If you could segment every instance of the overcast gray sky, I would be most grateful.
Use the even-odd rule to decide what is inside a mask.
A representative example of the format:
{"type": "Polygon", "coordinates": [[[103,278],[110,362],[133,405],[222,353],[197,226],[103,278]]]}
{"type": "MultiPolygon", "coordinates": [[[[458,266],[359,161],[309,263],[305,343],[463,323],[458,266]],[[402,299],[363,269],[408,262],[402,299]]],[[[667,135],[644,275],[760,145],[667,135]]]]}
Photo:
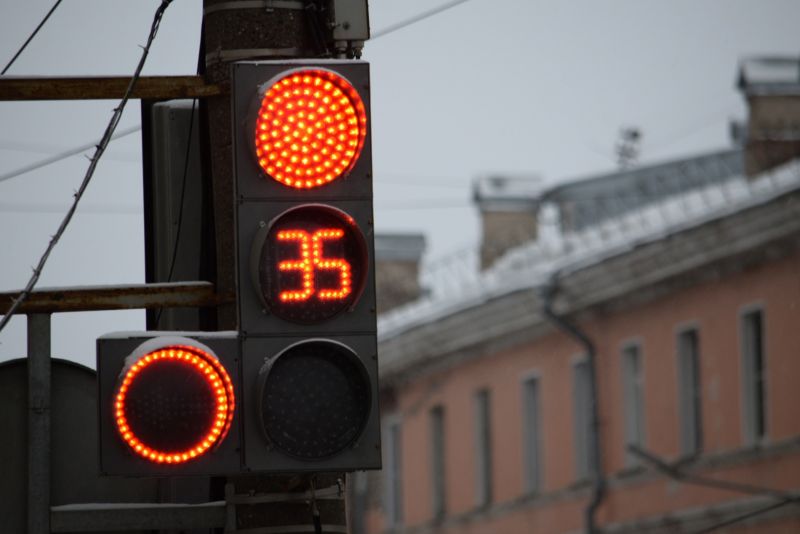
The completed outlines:
{"type": "MultiPolygon", "coordinates": [[[[471,180],[485,173],[536,174],[553,183],[614,169],[613,145],[621,126],[636,125],[644,131],[641,162],[653,162],[729,146],[728,121],[745,115],[744,104],[734,85],[738,59],[749,54],[800,54],[800,3],[795,0],[686,0],[660,1],[474,0],[367,44],[364,58],[372,63],[373,137],[376,218],[379,231],[422,231],[429,239],[428,259],[441,257],[475,244],[479,238],[476,213],[470,204],[471,180]]],[[[114,143],[106,154],[74,220],[43,273],[39,286],[143,283],[140,138],[134,135],[114,143]]],[[[134,71],[158,0],[65,0],[8,75],[125,75],[134,71]]],[[[89,162],[78,156],[0,184],[0,291],[22,287],[67,208],[89,162]]],[[[0,102],[0,174],[100,137],[116,102],[0,102]]],[[[145,74],[191,74],[196,68],[202,1],[175,0],[168,10],[145,69],[145,74]]],[[[144,313],[138,311],[57,315],[53,322],[53,353],[94,367],[94,338],[108,331],[144,329],[144,313]]],[[[0,64],[4,66],[55,0],[0,0],[0,64]]],[[[372,29],[377,30],[436,6],[431,0],[373,0],[370,5],[372,29]]],[[[0,334],[0,361],[25,354],[24,318],[19,317],[0,334]]],[[[131,101],[120,128],[139,123],[139,104],[131,101]]]]}

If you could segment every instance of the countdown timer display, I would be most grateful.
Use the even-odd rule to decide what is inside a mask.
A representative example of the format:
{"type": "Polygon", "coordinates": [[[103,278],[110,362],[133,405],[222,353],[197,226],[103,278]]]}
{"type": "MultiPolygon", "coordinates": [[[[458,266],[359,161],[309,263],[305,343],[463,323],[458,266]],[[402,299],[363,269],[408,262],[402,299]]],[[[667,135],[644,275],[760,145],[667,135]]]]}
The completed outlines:
{"type": "Polygon", "coordinates": [[[257,259],[253,274],[255,284],[268,311],[288,321],[304,324],[312,324],[326,320],[352,307],[357,301],[363,291],[368,265],[366,241],[352,217],[334,207],[318,204],[295,207],[280,215],[262,232],[256,237],[252,257],[257,259]]]}

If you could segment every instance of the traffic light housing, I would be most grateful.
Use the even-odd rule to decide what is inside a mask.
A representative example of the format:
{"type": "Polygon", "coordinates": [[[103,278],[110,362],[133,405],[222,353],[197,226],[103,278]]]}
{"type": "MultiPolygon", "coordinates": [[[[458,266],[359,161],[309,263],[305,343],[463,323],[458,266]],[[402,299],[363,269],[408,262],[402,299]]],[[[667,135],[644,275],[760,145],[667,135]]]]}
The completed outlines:
{"type": "Polygon", "coordinates": [[[213,333],[128,332],[103,336],[97,340],[98,403],[100,470],[103,475],[180,475],[237,473],[241,468],[238,405],[241,394],[239,370],[239,346],[237,332],[213,333]]]}
{"type": "Polygon", "coordinates": [[[239,324],[242,338],[242,416],[244,464],[254,471],[286,472],[355,470],[380,467],[380,435],[379,431],[370,118],[369,65],[363,61],[247,61],[234,64],[232,74],[234,162],[236,193],[237,295],[239,324]]]}
{"type": "Polygon", "coordinates": [[[363,61],[245,61],[232,65],[232,138],[235,198],[236,281],[238,332],[141,332],[110,334],[97,340],[97,355],[101,473],[112,475],[150,476],[266,473],[333,472],[380,468],[380,450],[371,159],[369,65],[363,61]]]}

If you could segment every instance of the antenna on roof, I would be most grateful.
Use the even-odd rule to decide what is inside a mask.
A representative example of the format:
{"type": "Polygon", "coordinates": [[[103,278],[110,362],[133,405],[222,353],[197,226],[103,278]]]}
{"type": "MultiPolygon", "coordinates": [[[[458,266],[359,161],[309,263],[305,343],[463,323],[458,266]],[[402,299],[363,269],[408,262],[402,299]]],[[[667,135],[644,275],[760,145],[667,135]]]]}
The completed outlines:
{"type": "Polygon", "coordinates": [[[643,134],[638,127],[631,126],[621,127],[619,134],[619,138],[615,146],[615,151],[617,158],[617,162],[620,169],[625,170],[630,168],[636,165],[640,151],[640,145],[643,134]]]}

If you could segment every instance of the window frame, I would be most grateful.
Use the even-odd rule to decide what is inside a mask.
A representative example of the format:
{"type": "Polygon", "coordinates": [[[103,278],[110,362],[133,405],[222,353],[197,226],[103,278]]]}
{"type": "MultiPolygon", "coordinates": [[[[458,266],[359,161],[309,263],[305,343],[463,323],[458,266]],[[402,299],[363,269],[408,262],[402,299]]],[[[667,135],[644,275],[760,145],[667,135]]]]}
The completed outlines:
{"type": "Polygon", "coordinates": [[[484,387],[475,391],[473,395],[473,405],[475,468],[475,505],[480,508],[491,504],[493,497],[492,432],[492,396],[490,387],[484,387]]]}
{"type": "Polygon", "coordinates": [[[383,448],[384,458],[383,485],[383,509],[387,524],[391,530],[402,526],[404,521],[403,476],[402,468],[403,464],[402,457],[402,417],[398,414],[392,414],[384,417],[383,426],[383,448]]]}
{"type": "Polygon", "coordinates": [[[619,350],[622,379],[623,405],[623,442],[625,453],[625,467],[633,467],[640,464],[638,456],[628,451],[628,445],[632,444],[645,449],[647,432],[646,428],[645,397],[644,344],[640,336],[625,341],[620,344],[619,350]],[[638,365],[636,377],[630,377],[630,367],[628,363],[628,357],[631,350],[635,350],[638,365]],[[638,398],[633,406],[631,395],[635,396],[638,392],[638,398]],[[633,382],[629,384],[629,378],[633,378],[633,382]],[[635,392],[630,390],[636,388],[635,392]]]}
{"type": "Polygon", "coordinates": [[[544,482],[543,471],[543,451],[542,396],[542,376],[537,368],[524,374],[520,379],[522,427],[522,443],[523,489],[526,494],[534,494],[542,491],[544,482]],[[535,409],[533,414],[528,392],[529,384],[535,384],[535,409]]]}
{"type": "Polygon", "coordinates": [[[701,339],[701,330],[698,322],[693,321],[684,323],[675,329],[675,348],[677,375],[678,427],[679,447],[681,456],[688,457],[695,457],[703,453],[705,446],[705,432],[703,412],[703,404],[704,392],[703,383],[701,339]],[[690,355],[682,350],[684,346],[682,341],[692,334],[694,338],[694,352],[690,355]],[[694,357],[692,362],[686,361],[689,356],[694,357]],[[688,369],[691,363],[693,368],[688,369]]]}
{"type": "Polygon", "coordinates": [[[769,433],[769,387],[767,371],[768,367],[766,345],[767,334],[765,305],[761,302],[756,302],[740,307],[738,318],[741,383],[741,409],[743,441],[746,446],[758,446],[767,441],[769,433]],[[759,353],[760,369],[759,378],[754,383],[752,375],[755,364],[753,360],[754,355],[747,351],[749,343],[746,321],[756,313],[759,317],[760,326],[759,339],[759,353]],[[756,399],[757,392],[760,388],[760,398],[756,399]],[[755,427],[761,426],[760,433],[755,427]],[[760,403],[760,411],[756,405],[760,403]]]}

